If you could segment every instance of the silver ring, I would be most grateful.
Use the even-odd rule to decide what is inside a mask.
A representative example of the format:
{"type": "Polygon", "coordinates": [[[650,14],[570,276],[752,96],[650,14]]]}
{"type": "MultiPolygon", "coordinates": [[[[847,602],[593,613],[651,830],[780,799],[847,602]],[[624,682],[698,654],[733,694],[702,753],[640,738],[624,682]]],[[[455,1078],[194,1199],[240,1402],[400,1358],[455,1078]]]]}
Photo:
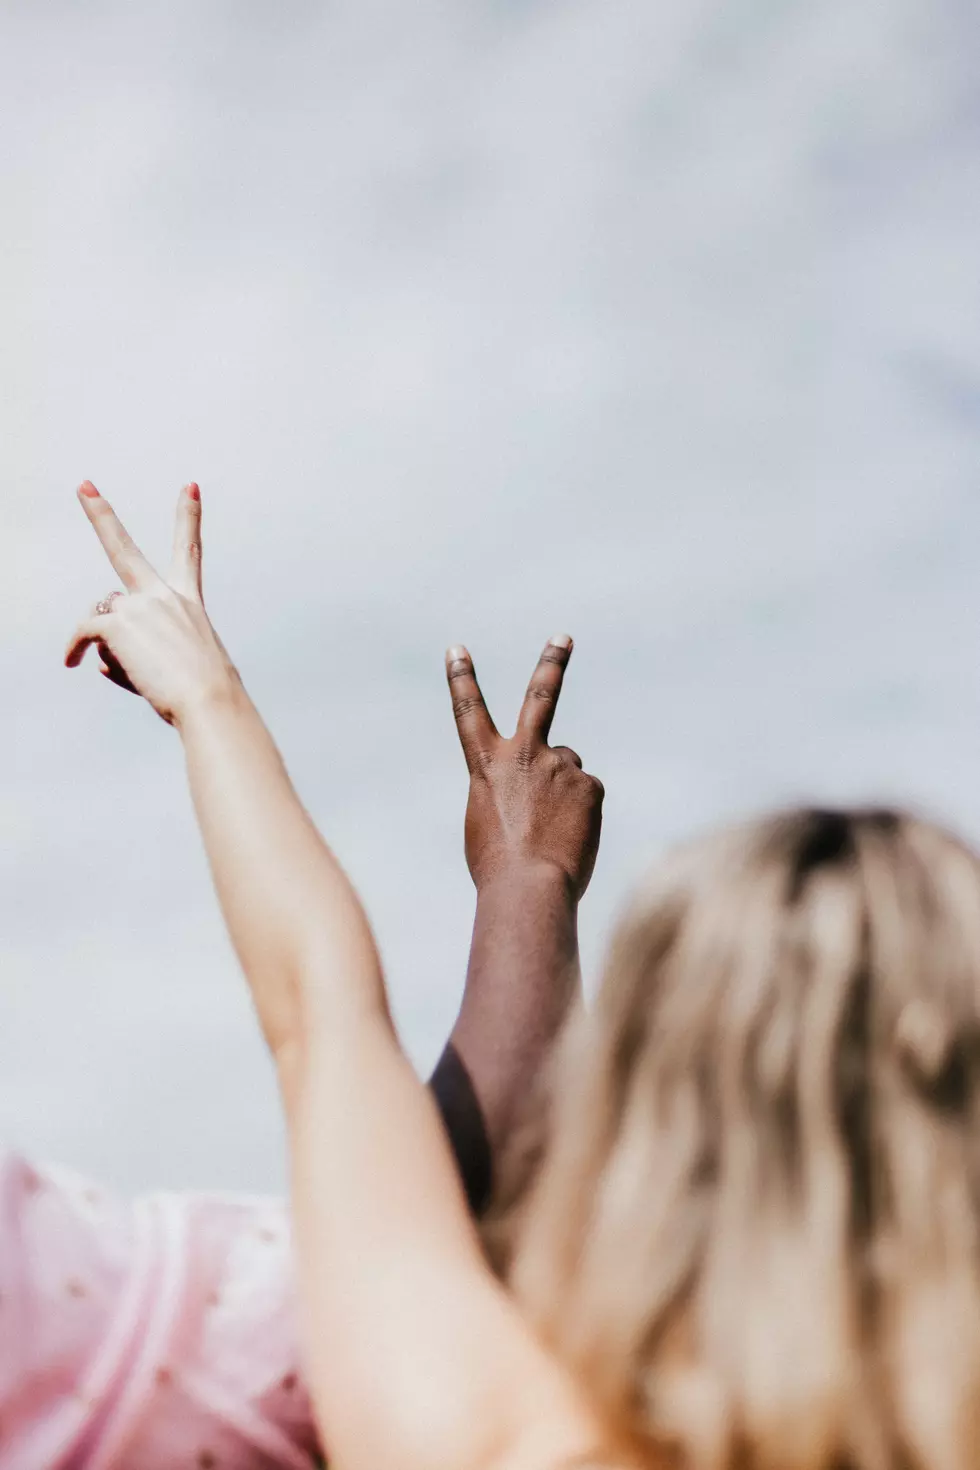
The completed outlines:
{"type": "Polygon", "coordinates": [[[113,605],[115,600],[123,595],[120,591],[116,590],[111,592],[104,598],[97,603],[95,610],[96,615],[106,615],[112,612],[113,605]]]}

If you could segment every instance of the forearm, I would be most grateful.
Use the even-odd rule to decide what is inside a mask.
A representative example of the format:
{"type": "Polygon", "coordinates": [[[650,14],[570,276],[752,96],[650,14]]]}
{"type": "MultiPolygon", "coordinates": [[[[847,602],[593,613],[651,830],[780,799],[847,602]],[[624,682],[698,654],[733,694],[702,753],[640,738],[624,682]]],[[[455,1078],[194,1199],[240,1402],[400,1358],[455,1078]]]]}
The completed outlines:
{"type": "Polygon", "coordinates": [[[431,1083],[461,1167],[471,1204],[479,1209],[489,1191],[492,1162],[512,1125],[519,1102],[546,1057],[580,983],[577,932],[577,909],[564,876],[549,866],[539,865],[505,871],[480,888],[465,990],[459,1016],[431,1083]]]}
{"type": "Polygon", "coordinates": [[[199,705],[181,721],[190,788],[226,925],[248,981],[267,1042],[275,1055],[312,1030],[327,1031],[339,1027],[355,1013],[386,1011],[384,989],[371,931],[357,896],[298,799],[272,738],[240,685],[223,697],[199,705]]]}

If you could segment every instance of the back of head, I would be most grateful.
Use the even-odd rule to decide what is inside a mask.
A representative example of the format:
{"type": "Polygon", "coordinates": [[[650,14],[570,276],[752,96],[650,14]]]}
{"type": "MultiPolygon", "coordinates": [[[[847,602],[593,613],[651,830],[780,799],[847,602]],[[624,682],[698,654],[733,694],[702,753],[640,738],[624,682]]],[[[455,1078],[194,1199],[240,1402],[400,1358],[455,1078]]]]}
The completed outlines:
{"type": "Polygon", "coordinates": [[[931,824],[890,812],[798,811],[694,843],[661,867],[620,925],[594,1012],[572,1019],[538,1109],[516,1148],[487,1237],[527,1310],[556,1351],[581,1374],[609,1418],[645,1454],[702,1470],[968,1469],[980,1448],[980,861],[963,843],[931,824]]]}

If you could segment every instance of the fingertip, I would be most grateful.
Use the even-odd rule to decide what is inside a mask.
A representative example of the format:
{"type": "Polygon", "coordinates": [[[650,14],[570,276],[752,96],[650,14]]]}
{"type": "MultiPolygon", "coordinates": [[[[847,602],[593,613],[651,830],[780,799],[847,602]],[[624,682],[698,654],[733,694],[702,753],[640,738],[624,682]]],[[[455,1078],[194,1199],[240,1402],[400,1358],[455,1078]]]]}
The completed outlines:
{"type": "Polygon", "coordinates": [[[191,501],[200,502],[200,486],[195,482],[189,482],[185,487],[186,494],[191,501]]]}
{"type": "Polygon", "coordinates": [[[561,633],[552,636],[549,640],[549,645],[563,650],[570,653],[573,647],[573,640],[569,634],[561,633]]]}
{"type": "Polygon", "coordinates": [[[462,662],[471,662],[470,654],[464,645],[453,645],[448,648],[446,652],[446,664],[447,668],[452,668],[455,663],[462,662]]]}
{"type": "Polygon", "coordinates": [[[95,499],[100,498],[100,494],[92,482],[86,479],[78,487],[77,494],[81,497],[87,499],[95,499]]]}

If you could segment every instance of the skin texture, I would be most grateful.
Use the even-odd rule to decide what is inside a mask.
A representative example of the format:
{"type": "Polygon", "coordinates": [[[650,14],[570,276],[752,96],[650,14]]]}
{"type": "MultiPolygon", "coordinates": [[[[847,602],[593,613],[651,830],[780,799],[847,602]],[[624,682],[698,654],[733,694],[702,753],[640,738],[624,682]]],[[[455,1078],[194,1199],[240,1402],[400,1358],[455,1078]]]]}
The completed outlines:
{"type": "MultiPolygon", "coordinates": [[[[467,649],[449,650],[446,675],[470,781],[465,824],[465,855],[477,891],[477,906],[465,988],[456,1024],[429,1082],[454,1151],[471,1208],[478,1213],[488,1201],[493,1181],[493,1159],[507,1136],[518,1103],[547,1054],[579,985],[577,906],[590,880],[598,849],[603,791],[600,781],[582,772],[579,755],[565,747],[539,747],[527,738],[537,730],[547,739],[572,647],[570,638],[551,639],[530,681],[518,729],[512,739],[500,737],[489,714],[467,649]]],[[[180,496],[168,585],[188,599],[180,614],[194,618],[203,602],[201,570],[201,505],[199,488],[192,482],[180,496]]],[[[136,567],[144,561],[120,526],[115,550],[124,584],[132,590],[136,567]]],[[[99,638],[100,672],[122,689],[139,693],[106,641],[99,638]]],[[[209,625],[195,623],[233,678],[231,663],[209,625]]],[[[99,516],[101,499],[87,481],[79,494],[83,505],[99,516]]],[[[158,712],[170,723],[174,717],[164,698],[158,712]]],[[[124,611],[114,599],[113,614],[124,611]]]]}
{"type": "MultiPolygon", "coordinates": [[[[110,614],[86,620],[69,645],[65,661],[74,666],[91,643],[105,645],[136,688],[181,732],[191,790],[222,909],[276,1065],[289,1133],[295,1237],[307,1326],[311,1392],[331,1462],[345,1470],[556,1470],[581,1456],[602,1460],[603,1435],[581,1390],[537,1340],[484,1259],[435,1104],[401,1051],[392,1027],[377,949],[357,895],[298,800],[274,744],[211,628],[189,573],[201,557],[189,549],[181,573],[189,590],[183,594],[157,576],[124,535],[109,506],[87,490],[82,499],[111,561],[131,592],[110,614]]],[[[530,712],[549,703],[536,696],[522,723],[523,765],[546,767],[544,727],[530,712]]],[[[198,501],[185,491],[178,516],[198,501]]]]}

